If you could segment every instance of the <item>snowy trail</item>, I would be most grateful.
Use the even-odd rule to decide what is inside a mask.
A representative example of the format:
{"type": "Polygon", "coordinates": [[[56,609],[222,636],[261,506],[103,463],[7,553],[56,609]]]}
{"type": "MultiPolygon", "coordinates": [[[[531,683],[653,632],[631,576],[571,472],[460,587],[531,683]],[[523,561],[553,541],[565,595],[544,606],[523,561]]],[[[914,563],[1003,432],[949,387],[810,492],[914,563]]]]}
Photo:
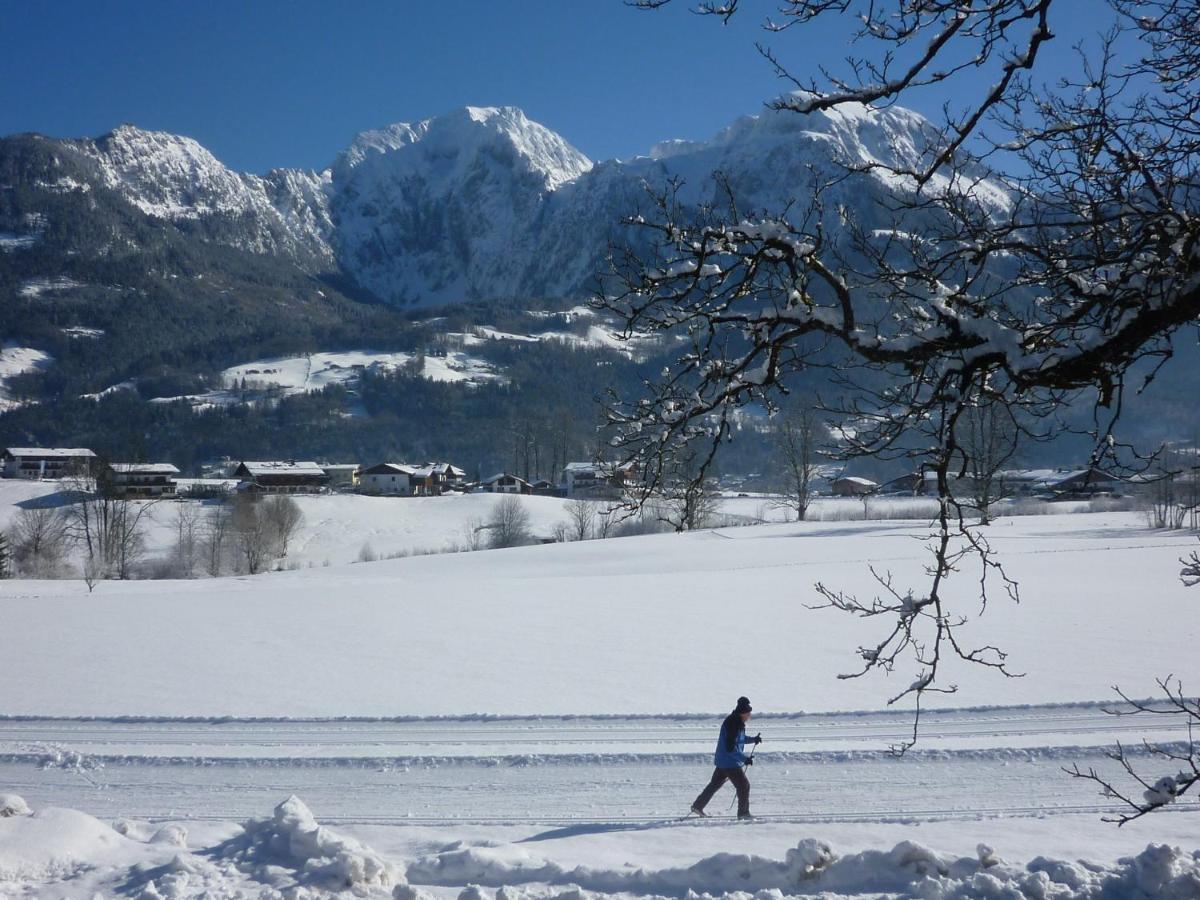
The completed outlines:
{"type": "MultiPolygon", "coordinates": [[[[62,747],[78,753],[107,758],[277,759],[444,758],[587,755],[705,755],[711,751],[719,716],[664,715],[660,716],[499,718],[204,720],[176,719],[78,719],[0,718],[0,757],[36,752],[45,747],[62,747]]],[[[925,749],[985,749],[995,747],[1035,747],[1047,744],[1107,745],[1131,735],[1180,740],[1184,732],[1167,728],[1170,722],[1108,715],[1108,703],[928,711],[922,719],[921,747],[925,749]]],[[[873,752],[909,737],[912,723],[907,711],[876,712],[760,716],[753,721],[751,730],[765,734],[769,752],[795,754],[820,750],[873,752]]]]}
{"type": "MultiPolygon", "coordinates": [[[[708,777],[716,720],[705,715],[617,718],[354,720],[0,720],[0,785],[42,805],[69,806],[106,818],[231,820],[258,814],[292,792],[301,795],[324,821],[380,824],[654,822],[679,816],[708,777]]],[[[1100,705],[945,711],[926,718],[920,750],[901,760],[886,754],[886,745],[904,737],[911,724],[904,714],[891,712],[762,717],[751,724],[766,736],[753,771],[755,811],[767,819],[786,821],[922,821],[1000,816],[1041,816],[1111,810],[1088,785],[1064,776],[1063,765],[1105,766],[1103,751],[1117,736],[1129,743],[1159,722],[1107,716],[1100,705]]],[[[1184,733],[1162,729],[1149,735],[1161,740],[1183,740],[1184,733]]],[[[720,814],[733,793],[729,789],[710,811],[720,814]]]]}

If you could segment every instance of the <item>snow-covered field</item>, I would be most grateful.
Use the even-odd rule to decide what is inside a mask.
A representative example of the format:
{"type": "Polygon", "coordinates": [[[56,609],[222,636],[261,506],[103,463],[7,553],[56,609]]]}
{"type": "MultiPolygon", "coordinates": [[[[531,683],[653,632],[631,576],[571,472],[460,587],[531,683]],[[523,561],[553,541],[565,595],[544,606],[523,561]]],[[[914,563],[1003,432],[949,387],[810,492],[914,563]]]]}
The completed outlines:
{"type": "MultiPolygon", "coordinates": [[[[885,700],[913,678],[843,680],[873,625],[812,608],[815,581],[867,593],[869,562],[913,583],[922,575],[926,523],[915,521],[794,523],[348,564],[368,538],[376,552],[445,542],[495,497],[417,499],[306,498],[306,525],[295,553],[316,567],[240,578],[103,583],[12,581],[0,587],[0,791],[22,795],[36,814],[0,819],[0,896],[246,896],[354,885],[359,894],[485,898],[700,894],[959,897],[1200,897],[1200,808],[1193,798],[1118,829],[1099,820],[1115,803],[1061,770],[1075,763],[1121,775],[1102,753],[1114,741],[1185,740],[1171,719],[1113,718],[1102,713],[1115,682],[1137,697],[1155,694],[1154,678],[1172,673],[1195,685],[1200,595],[1178,583],[1178,558],[1196,547],[1195,535],[1151,531],[1135,512],[999,519],[988,536],[1021,586],[1021,605],[994,598],[974,636],[1008,649],[1017,680],[962,665],[948,674],[961,688],[925,716],[922,744],[903,760],[885,752],[909,727],[905,710],[882,711],[885,700]],[[719,716],[744,692],[757,708],[751,728],[765,736],[751,775],[756,823],[677,821],[706,779],[719,716]],[[298,802],[272,810],[293,793],[308,803],[321,831],[298,802]]],[[[561,500],[527,498],[537,524],[561,519],[561,500]]],[[[960,609],[977,612],[973,574],[960,575],[960,609]]],[[[727,787],[709,811],[726,815],[727,787]]]]}

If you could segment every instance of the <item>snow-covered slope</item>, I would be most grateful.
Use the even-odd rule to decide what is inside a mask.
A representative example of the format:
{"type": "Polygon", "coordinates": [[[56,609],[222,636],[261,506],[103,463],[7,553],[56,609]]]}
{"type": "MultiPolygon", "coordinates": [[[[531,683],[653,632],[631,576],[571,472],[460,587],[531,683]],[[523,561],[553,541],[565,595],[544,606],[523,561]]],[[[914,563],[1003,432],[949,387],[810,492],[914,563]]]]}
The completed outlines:
{"type": "Polygon", "coordinates": [[[147,215],[177,223],[190,221],[211,227],[214,239],[255,253],[285,255],[305,262],[332,263],[331,228],[327,191],[330,174],[280,169],[263,176],[232,172],[194,139],[161,132],[148,131],[126,124],[97,140],[75,142],[76,149],[96,162],[103,185],[117,191],[147,215]]]}

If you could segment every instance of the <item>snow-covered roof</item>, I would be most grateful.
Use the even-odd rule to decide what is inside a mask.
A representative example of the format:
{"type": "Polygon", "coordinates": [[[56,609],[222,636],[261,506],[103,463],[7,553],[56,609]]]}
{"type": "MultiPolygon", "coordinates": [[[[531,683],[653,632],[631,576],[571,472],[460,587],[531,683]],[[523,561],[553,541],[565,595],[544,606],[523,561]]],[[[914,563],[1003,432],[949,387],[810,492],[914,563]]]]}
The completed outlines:
{"type": "Polygon", "coordinates": [[[341,464],[323,463],[319,466],[326,472],[337,471],[357,471],[359,467],[357,463],[345,463],[341,464]]]}
{"type": "Polygon", "coordinates": [[[848,482],[864,486],[873,487],[878,486],[877,482],[858,476],[842,476],[833,480],[835,481],[848,482]]]}
{"type": "Polygon", "coordinates": [[[324,470],[315,462],[302,462],[290,461],[243,461],[242,465],[251,476],[268,475],[325,475],[324,470]]]}
{"type": "Polygon", "coordinates": [[[635,467],[635,463],[629,462],[624,463],[604,462],[570,462],[564,467],[564,471],[573,475],[592,473],[590,474],[609,476],[616,473],[632,471],[635,467]]]}
{"type": "Polygon", "coordinates": [[[147,475],[158,474],[170,475],[179,473],[179,469],[172,464],[166,463],[113,463],[108,466],[112,471],[122,474],[143,474],[147,475]]]}
{"type": "Polygon", "coordinates": [[[5,449],[5,453],[10,456],[15,457],[60,458],[94,457],[97,455],[92,450],[85,448],[32,448],[10,447],[5,449]]]}
{"type": "Polygon", "coordinates": [[[428,463],[429,468],[443,475],[460,478],[465,476],[465,471],[448,463],[428,463]]]}
{"type": "Polygon", "coordinates": [[[597,473],[601,470],[601,465],[593,462],[570,462],[564,467],[564,471],[572,473],[586,473],[588,472],[597,473]]]}
{"type": "Polygon", "coordinates": [[[388,463],[380,463],[363,470],[363,475],[380,474],[402,474],[406,476],[412,475],[415,471],[414,467],[410,465],[399,463],[388,463]]]}
{"type": "Polygon", "coordinates": [[[522,484],[530,484],[528,482],[518,476],[507,473],[498,473],[496,474],[484,479],[479,483],[484,484],[492,484],[505,479],[509,479],[522,484]]]}

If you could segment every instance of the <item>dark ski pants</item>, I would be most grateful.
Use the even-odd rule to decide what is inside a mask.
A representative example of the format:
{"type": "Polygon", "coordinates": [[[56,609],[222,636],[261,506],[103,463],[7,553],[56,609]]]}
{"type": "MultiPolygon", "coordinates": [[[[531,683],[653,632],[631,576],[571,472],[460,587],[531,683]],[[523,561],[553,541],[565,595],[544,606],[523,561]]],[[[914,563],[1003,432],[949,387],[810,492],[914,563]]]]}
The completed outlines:
{"type": "Polygon", "coordinates": [[[735,767],[725,768],[717,767],[714,771],[710,782],[692,804],[692,809],[702,811],[713,796],[721,788],[727,779],[734,784],[737,794],[739,816],[749,816],[749,802],[750,784],[748,778],[741,768],[735,767]]]}

